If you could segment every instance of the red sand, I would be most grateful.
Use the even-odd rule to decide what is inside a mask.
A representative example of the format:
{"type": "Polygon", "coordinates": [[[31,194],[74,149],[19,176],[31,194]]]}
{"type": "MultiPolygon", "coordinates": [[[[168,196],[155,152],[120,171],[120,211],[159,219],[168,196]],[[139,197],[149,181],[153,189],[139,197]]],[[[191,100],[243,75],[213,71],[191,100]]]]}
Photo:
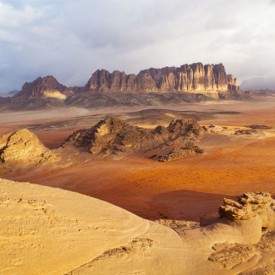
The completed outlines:
{"type": "MultiPolygon", "coordinates": [[[[234,196],[246,191],[255,191],[260,190],[270,192],[275,195],[275,137],[259,139],[240,138],[234,137],[207,137],[202,142],[206,154],[199,156],[194,156],[178,161],[167,163],[159,163],[143,158],[128,158],[121,160],[105,160],[91,161],[58,171],[48,171],[43,168],[19,175],[10,175],[10,179],[34,182],[45,185],[58,187],[78,192],[102,199],[122,207],[143,217],[153,219],[164,218],[198,220],[203,214],[217,213],[217,207],[221,204],[223,196],[234,196]]],[[[257,106],[257,110],[245,109],[245,102],[237,108],[232,105],[223,108],[242,110],[243,114],[228,116],[219,116],[211,121],[202,121],[203,124],[238,125],[263,124],[275,127],[275,111],[274,104],[257,106]]],[[[59,129],[47,132],[37,131],[38,135],[44,143],[52,147],[60,143],[70,132],[59,129]]]]}

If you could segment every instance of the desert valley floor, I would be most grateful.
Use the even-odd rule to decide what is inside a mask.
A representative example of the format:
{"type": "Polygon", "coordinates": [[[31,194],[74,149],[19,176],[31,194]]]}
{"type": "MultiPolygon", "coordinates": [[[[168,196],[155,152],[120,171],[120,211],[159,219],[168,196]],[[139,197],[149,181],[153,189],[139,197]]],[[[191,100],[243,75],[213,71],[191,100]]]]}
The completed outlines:
{"type": "Polygon", "coordinates": [[[86,161],[63,169],[58,168],[54,173],[46,168],[37,168],[30,171],[17,172],[1,176],[12,180],[27,181],[74,191],[107,201],[126,209],[145,218],[153,219],[162,218],[198,220],[202,215],[214,212],[224,196],[233,196],[246,191],[264,190],[275,195],[275,97],[260,101],[228,102],[204,104],[188,104],[180,106],[170,106],[166,109],[152,108],[143,110],[123,109],[101,109],[89,110],[73,108],[61,110],[9,113],[2,114],[0,118],[1,128],[1,134],[27,127],[36,134],[46,146],[53,148],[62,143],[64,139],[76,129],[88,128],[107,115],[114,115],[130,123],[144,127],[154,127],[160,124],[167,125],[173,118],[197,118],[201,125],[215,125],[223,127],[218,135],[207,135],[201,140],[200,144],[205,154],[192,156],[176,161],[161,163],[139,156],[126,157],[118,160],[108,159],[102,159],[86,161]],[[248,125],[264,125],[272,127],[271,130],[251,135],[233,135],[234,131],[248,125]]]}

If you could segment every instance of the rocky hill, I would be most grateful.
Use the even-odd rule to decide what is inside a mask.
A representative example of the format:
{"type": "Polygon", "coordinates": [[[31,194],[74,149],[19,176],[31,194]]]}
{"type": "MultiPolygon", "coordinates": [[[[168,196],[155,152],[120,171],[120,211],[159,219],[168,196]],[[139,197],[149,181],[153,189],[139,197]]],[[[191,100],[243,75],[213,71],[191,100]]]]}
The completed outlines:
{"type": "Polygon", "coordinates": [[[237,79],[231,75],[226,74],[225,68],[222,64],[210,65],[204,65],[201,63],[195,63],[190,65],[186,64],[179,67],[166,67],[159,69],[152,68],[140,71],[137,75],[133,74],[128,75],[123,72],[115,71],[111,73],[106,70],[97,70],[92,76],[86,85],[86,89],[91,91],[104,92],[110,91],[115,92],[195,92],[215,92],[238,91],[239,89],[237,79]]]}
{"type": "Polygon", "coordinates": [[[150,152],[147,156],[159,161],[168,161],[184,157],[184,156],[195,153],[202,153],[202,150],[196,145],[196,141],[206,130],[194,121],[188,120],[173,120],[168,127],[159,126],[152,130],[130,125],[118,119],[111,117],[105,118],[107,119],[102,120],[90,129],[84,129],[74,132],[65,142],[63,146],[65,148],[72,145],[85,151],[97,156],[119,156],[136,153],[134,152],[143,153],[150,152]]]}

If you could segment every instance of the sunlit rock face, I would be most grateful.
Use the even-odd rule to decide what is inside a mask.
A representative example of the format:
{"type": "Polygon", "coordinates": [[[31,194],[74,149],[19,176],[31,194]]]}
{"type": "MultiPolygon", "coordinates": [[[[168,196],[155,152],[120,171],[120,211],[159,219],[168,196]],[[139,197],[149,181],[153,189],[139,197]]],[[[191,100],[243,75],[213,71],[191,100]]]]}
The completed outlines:
{"type": "Polygon", "coordinates": [[[204,65],[201,63],[195,63],[190,65],[186,64],[179,67],[166,67],[159,69],[152,68],[140,71],[137,75],[131,74],[127,76],[124,72],[116,71],[111,73],[106,70],[97,70],[89,80],[85,87],[87,90],[99,92],[202,92],[215,92],[238,91],[239,89],[237,79],[231,75],[226,74],[225,68],[222,64],[210,65],[204,65]]]}
{"type": "Polygon", "coordinates": [[[228,89],[232,91],[237,91],[239,90],[239,86],[237,78],[230,74],[231,75],[227,75],[228,85],[228,89]]]}
{"type": "Polygon", "coordinates": [[[64,100],[66,99],[66,95],[63,94],[57,90],[45,90],[43,93],[43,97],[54,98],[64,100]]]}

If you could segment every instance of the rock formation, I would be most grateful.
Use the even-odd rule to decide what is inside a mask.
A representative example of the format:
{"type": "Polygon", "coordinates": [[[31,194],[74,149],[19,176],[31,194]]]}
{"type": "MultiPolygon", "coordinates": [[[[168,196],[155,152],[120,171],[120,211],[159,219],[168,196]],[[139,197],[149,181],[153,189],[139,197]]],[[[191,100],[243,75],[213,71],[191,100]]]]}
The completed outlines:
{"type": "Polygon", "coordinates": [[[100,121],[90,129],[84,129],[76,131],[70,136],[66,140],[60,148],[56,150],[51,150],[44,146],[35,134],[26,129],[24,129],[4,135],[0,140],[0,163],[5,164],[4,167],[34,166],[42,163],[57,162],[59,166],[67,166],[80,161],[78,157],[87,158],[89,155],[81,155],[80,152],[88,152],[95,156],[101,157],[112,156],[123,156],[138,153],[144,154],[149,152],[149,157],[159,161],[169,161],[181,158],[191,154],[202,153],[202,150],[195,144],[198,139],[206,130],[194,121],[188,120],[173,120],[168,127],[159,126],[152,130],[142,128],[130,125],[123,121],[110,117],[100,121]],[[156,149],[158,154],[153,153],[156,149]]]}
{"type": "Polygon", "coordinates": [[[233,91],[235,92],[239,90],[239,85],[237,79],[237,78],[230,74],[228,75],[227,76],[228,86],[228,90],[233,91]]]}
{"type": "Polygon", "coordinates": [[[26,82],[23,86],[20,92],[16,94],[16,97],[52,97],[61,99],[65,99],[66,97],[62,92],[66,90],[66,87],[58,82],[53,76],[47,76],[42,78],[40,77],[38,78],[32,82],[26,82]]]}
{"type": "Polygon", "coordinates": [[[238,197],[238,202],[230,199],[224,199],[224,205],[219,208],[219,213],[221,217],[224,217],[234,221],[239,220],[249,220],[258,217],[261,219],[262,224],[262,228],[271,230],[275,230],[275,201],[269,193],[261,192],[248,192],[238,197]]]}
{"type": "Polygon", "coordinates": [[[10,165],[18,164],[19,165],[36,165],[48,161],[55,161],[59,160],[58,155],[54,153],[43,145],[35,134],[26,129],[23,129],[18,131],[6,134],[0,140],[0,162],[10,165]]]}
{"type": "Polygon", "coordinates": [[[203,151],[194,143],[204,132],[206,130],[194,121],[188,120],[175,120],[170,123],[168,127],[157,126],[154,130],[145,129],[135,126],[130,125],[116,118],[109,117],[103,120],[102,120],[90,129],[84,129],[76,131],[66,140],[63,146],[73,145],[78,148],[82,148],[87,151],[95,155],[105,156],[112,155],[130,154],[136,152],[143,152],[151,151],[155,149],[159,149],[166,154],[163,154],[150,156],[154,159],[162,161],[175,159],[183,157],[191,153],[200,153],[203,151]],[[171,153],[177,151],[176,155],[171,153]]]}
{"type": "Polygon", "coordinates": [[[237,79],[231,75],[227,75],[224,67],[222,64],[212,65],[204,65],[201,63],[195,63],[190,65],[183,65],[180,67],[166,67],[159,69],[152,68],[140,71],[137,75],[131,74],[127,76],[124,72],[116,71],[111,73],[106,70],[97,70],[92,76],[86,85],[86,90],[101,92],[172,92],[215,92],[238,91],[239,89],[237,79]]]}

